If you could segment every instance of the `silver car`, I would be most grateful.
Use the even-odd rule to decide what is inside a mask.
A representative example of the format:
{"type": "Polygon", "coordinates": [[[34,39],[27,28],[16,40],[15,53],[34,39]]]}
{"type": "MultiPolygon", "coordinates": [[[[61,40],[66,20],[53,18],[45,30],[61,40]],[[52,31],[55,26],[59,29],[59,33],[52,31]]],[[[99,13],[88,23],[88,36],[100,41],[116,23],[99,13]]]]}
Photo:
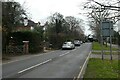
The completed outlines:
{"type": "Polygon", "coordinates": [[[62,46],[62,49],[74,49],[75,47],[75,46],[72,42],[68,41],[70,42],[64,42],[62,46]]]}

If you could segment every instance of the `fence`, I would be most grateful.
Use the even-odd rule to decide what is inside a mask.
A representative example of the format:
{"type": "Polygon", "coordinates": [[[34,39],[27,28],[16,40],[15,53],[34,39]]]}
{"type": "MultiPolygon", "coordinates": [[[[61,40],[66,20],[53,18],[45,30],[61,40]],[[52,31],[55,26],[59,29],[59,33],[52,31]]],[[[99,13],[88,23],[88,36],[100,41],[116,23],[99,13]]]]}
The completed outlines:
{"type": "Polygon", "coordinates": [[[6,48],[6,52],[9,53],[17,54],[18,53],[23,53],[23,45],[18,45],[20,46],[7,46],[6,48]]]}

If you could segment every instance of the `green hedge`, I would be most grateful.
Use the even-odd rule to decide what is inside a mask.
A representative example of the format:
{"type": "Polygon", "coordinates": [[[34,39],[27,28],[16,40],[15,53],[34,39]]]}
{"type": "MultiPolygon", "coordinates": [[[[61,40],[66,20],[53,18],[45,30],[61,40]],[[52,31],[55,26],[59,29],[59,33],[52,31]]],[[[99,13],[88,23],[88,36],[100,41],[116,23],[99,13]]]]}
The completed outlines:
{"type": "Polygon", "coordinates": [[[23,45],[23,41],[29,41],[29,51],[30,53],[34,53],[39,52],[43,50],[43,46],[42,48],[41,43],[43,38],[42,34],[38,33],[40,32],[30,31],[21,31],[17,32],[11,32],[13,33],[9,34],[8,38],[10,38],[8,40],[10,41],[12,39],[13,42],[14,40],[15,45],[23,45]],[[14,37],[12,38],[10,37],[14,37]]]}

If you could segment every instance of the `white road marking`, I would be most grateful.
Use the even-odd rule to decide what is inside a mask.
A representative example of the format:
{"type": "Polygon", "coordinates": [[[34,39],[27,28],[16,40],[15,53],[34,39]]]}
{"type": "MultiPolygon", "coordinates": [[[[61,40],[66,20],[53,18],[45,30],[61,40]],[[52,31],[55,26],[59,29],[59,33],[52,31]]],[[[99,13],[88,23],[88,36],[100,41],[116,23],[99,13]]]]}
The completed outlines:
{"type": "Polygon", "coordinates": [[[91,52],[91,50],[85,61],[80,71],[78,77],[77,75],[77,80],[79,79],[84,68],[86,63],[88,60],[90,56],[91,52]]]}
{"type": "Polygon", "coordinates": [[[71,52],[67,52],[58,56],[60,56],[60,57],[65,55],[71,52]]]}
{"type": "Polygon", "coordinates": [[[31,69],[39,66],[51,61],[53,59],[48,59],[50,60],[47,60],[38,64],[25,69],[18,72],[19,74],[31,69]]]}

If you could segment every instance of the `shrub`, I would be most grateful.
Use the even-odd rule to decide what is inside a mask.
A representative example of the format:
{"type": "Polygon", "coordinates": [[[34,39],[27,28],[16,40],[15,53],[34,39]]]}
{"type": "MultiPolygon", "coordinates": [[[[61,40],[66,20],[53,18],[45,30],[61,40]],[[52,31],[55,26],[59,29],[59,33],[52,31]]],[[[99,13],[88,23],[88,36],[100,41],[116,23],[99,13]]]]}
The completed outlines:
{"type": "Polygon", "coordinates": [[[13,42],[14,40],[15,45],[23,45],[23,41],[29,41],[29,51],[30,53],[34,53],[42,51],[43,49],[41,45],[42,39],[43,37],[41,36],[43,35],[38,32],[32,31],[21,31],[17,32],[13,32],[10,34],[9,34],[8,38],[10,39],[8,39],[10,43],[11,37],[13,37],[12,40],[13,42]]]}

